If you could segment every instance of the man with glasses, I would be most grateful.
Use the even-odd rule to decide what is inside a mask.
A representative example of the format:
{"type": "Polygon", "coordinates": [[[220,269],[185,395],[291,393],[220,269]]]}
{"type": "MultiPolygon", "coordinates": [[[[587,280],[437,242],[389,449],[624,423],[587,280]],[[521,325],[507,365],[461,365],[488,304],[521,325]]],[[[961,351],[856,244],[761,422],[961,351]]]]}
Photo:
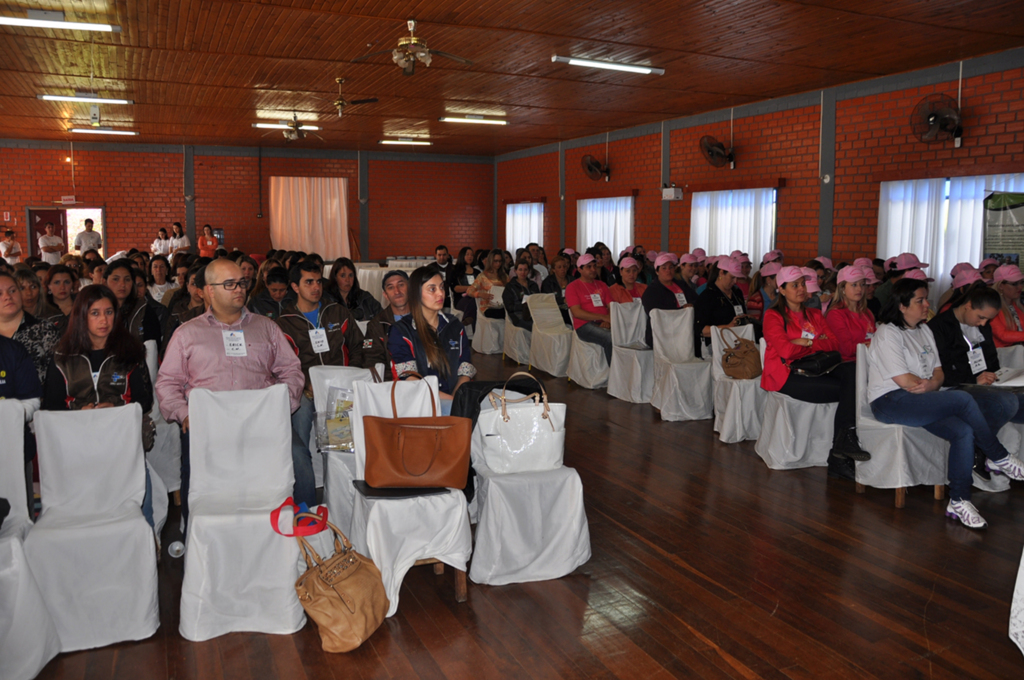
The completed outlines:
{"type": "MultiPolygon", "coordinates": [[[[167,421],[180,423],[182,432],[182,517],[187,521],[188,509],[187,502],[190,470],[188,436],[188,397],[192,389],[203,388],[213,391],[254,390],[281,383],[288,386],[292,411],[298,408],[305,382],[300,362],[284,334],[274,322],[248,311],[244,306],[248,284],[238,266],[229,260],[221,259],[210,263],[205,270],[204,298],[209,308],[203,314],[179,327],[170,340],[156,382],[156,389],[162,413],[167,421]]],[[[308,481],[299,479],[300,467],[295,466],[296,488],[308,481]]]]}

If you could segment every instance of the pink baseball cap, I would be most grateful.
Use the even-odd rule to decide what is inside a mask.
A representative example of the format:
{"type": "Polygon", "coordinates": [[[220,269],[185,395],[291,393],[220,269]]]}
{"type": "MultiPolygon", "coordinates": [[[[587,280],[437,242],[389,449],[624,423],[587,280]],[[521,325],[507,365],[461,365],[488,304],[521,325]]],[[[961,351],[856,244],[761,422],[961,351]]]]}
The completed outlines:
{"type": "Polygon", "coordinates": [[[761,267],[759,271],[760,275],[763,277],[777,276],[783,267],[776,262],[769,262],[761,267]]]}
{"type": "Polygon", "coordinates": [[[631,267],[640,267],[639,263],[632,257],[625,257],[620,261],[619,266],[620,270],[625,269],[631,267]]]}
{"type": "Polygon", "coordinates": [[[950,272],[951,276],[955,278],[961,271],[970,270],[976,269],[968,262],[962,262],[953,266],[950,272]]]}
{"type": "Polygon", "coordinates": [[[702,262],[707,259],[707,255],[706,251],[702,248],[696,248],[690,253],[697,257],[698,262],[702,262]]]}
{"type": "Polygon", "coordinates": [[[919,269],[910,269],[904,276],[904,278],[923,281],[929,282],[929,283],[934,281],[934,279],[928,277],[924,272],[919,269]]]}
{"type": "Polygon", "coordinates": [[[563,250],[563,254],[568,255],[572,255],[577,254],[575,250],[571,248],[566,248],[563,250]]]}
{"type": "Polygon", "coordinates": [[[689,253],[685,253],[679,257],[679,264],[695,264],[699,261],[695,255],[689,253]]]}
{"type": "Polygon", "coordinates": [[[889,258],[885,260],[883,267],[884,271],[888,272],[892,270],[897,259],[895,256],[889,258]]]}
{"type": "Polygon", "coordinates": [[[832,261],[829,257],[824,256],[820,256],[814,259],[821,263],[825,268],[829,270],[833,270],[834,268],[832,261]]]}
{"type": "Polygon", "coordinates": [[[979,270],[983,269],[988,266],[994,266],[992,265],[998,266],[999,264],[998,260],[994,258],[987,258],[982,260],[978,267],[978,271],[979,270]]]}
{"type": "Polygon", "coordinates": [[[802,268],[795,266],[784,266],[779,271],[776,278],[777,285],[781,286],[785,284],[800,280],[806,278],[802,268]]]}
{"type": "Polygon", "coordinates": [[[801,270],[806,280],[806,287],[809,293],[817,293],[822,291],[817,282],[817,271],[807,267],[802,267],[801,270]]]}
{"type": "Polygon", "coordinates": [[[645,256],[647,260],[651,261],[651,262],[655,261],[659,254],[657,251],[651,250],[647,251],[645,256]]]}
{"type": "Polygon", "coordinates": [[[862,257],[860,258],[856,258],[853,263],[854,266],[867,267],[865,268],[873,269],[873,263],[872,258],[862,257]]]}
{"type": "Polygon", "coordinates": [[[897,271],[904,271],[914,269],[920,269],[927,268],[930,264],[921,262],[916,255],[909,253],[903,253],[896,257],[894,269],[897,271]]]}
{"type": "Polygon", "coordinates": [[[980,273],[972,267],[968,268],[962,269],[953,277],[953,288],[959,288],[982,280],[980,273]]]}
{"type": "Polygon", "coordinates": [[[621,258],[631,253],[631,248],[626,247],[628,248],[623,249],[619,254],[619,258],[621,258]]]}
{"type": "Polygon", "coordinates": [[[582,267],[588,264],[595,262],[596,258],[592,255],[588,254],[583,254],[577,262],[577,267],[582,267]]]}
{"type": "Polygon", "coordinates": [[[863,267],[855,265],[851,265],[843,268],[838,272],[837,279],[837,283],[852,282],[864,279],[868,279],[868,271],[863,267]]]}
{"type": "Polygon", "coordinates": [[[704,263],[709,266],[709,267],[717,262],[722,256],[709,256],[705,258],[704,263]]]}
{"type": "Polygon", "coordinates": [[[766,263],[774,261],[782,257],[783,253],[781,250],[775,249],[770,251],[763,256],[762,261],[766,263]]]}
{"type": "Polygon", "coordinates": [[[659,269],[661,267],[666,264],[676,264],[671,253],[663,253],[659,254],[654,263],[655,269],[659,269]]]}
{"type": "Polygon", "coordinates": [[[736,276],[742,276],[742,265],[737,259],[726,256],[722,256],[717,260],[716,264],[719,270],[727,272],[736,276]]]}
{"type": "Polygon", "coordinates": [[[1016,265],[1008,264],[1004,264],[997,268],[993,276],[993,284],[997,285],[1002,282],[1009,282],[1013,283],[1024,280],[1024,275],[1016,265]]]}
{"type": "Polygon", "coordinates": [[[679,256],[671,252],[667,251],[666,251],[662,254],[664,254],[668,256],[672,259],[673,263],[678,264],[679,262],[679,256]]]}

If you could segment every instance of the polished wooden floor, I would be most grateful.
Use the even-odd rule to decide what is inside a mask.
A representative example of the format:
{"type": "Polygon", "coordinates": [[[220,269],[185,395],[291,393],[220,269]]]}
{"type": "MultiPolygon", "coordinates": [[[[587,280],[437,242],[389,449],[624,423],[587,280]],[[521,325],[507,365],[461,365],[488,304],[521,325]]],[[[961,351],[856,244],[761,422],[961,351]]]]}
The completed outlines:
{"type": "MultiPolygon", "coordinates": [[[[163,556],[160,569],[162,627],[151,640],[59,656],[39,677],[84,680],[107,678],[189,679],[514,678],[980,678],[998,680],[1024,677],[1024,658],[1007,637],[1009,604],[1024,542],[1024,484],[1002,494],[976,494],[975,501],[991,528],[975,533],[943,517],[945,503],[933,500],[930,488],[911,489],[904,509],[894,509],[892,491],[869,490],[857,496],[852,483],[828,479],[824,469],[769,471],[753,451],[753,442],[725,446],[715,438],[710,422],[664,423],[648,405],[633,405],[553,379],[546,381],[552,400],[568,402],[566,462],[582,475],[594,557],[574,573],[557,581],[498,587],[470,585],[468,603],[455,603],[450,571],[437,577],[429,566],[413,568],[403,583],[399,611],[361,648],[349,654],[324,654],[312,624],[293,636],[234,634],[198,645],[182,640],[176,626],[183,561],[163,556]]],[[[510,362],[477,355],[481,378],[498,379],[516,370],[510,362]]]]}

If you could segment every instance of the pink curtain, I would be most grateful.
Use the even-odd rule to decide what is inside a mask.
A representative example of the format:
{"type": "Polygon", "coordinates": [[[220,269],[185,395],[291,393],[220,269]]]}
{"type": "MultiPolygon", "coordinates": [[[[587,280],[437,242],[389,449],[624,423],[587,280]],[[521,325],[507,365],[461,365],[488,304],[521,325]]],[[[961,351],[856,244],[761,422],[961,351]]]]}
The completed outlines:
{"type": "Polygon", "coordinates": [[[328,261],[341,257],[350,257],[347,217],[348,195],[347,178],[325,177],[270,177],[270,234],[273,248],[318,253],[328,261]]]}

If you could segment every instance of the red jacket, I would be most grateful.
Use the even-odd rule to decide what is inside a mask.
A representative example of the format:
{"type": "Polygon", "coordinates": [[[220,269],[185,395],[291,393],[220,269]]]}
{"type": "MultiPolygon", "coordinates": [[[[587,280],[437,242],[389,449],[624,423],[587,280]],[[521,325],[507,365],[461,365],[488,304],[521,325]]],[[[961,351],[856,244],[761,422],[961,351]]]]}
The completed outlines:
{"type": "Polygon", "coordinates": [[[866,308],[862,313],[855,313],[847,308],[832,308],[825,316],[826,321],[838,345],[843,362],[856,360],[856,350],[858,344],[870,342],[869,334],[873,335],[876,329],[875,319],[871,311],[866,308]]]}
{"type": "Polygon", "coordinates": [[[763,322],[763,336],[766,342],[766,351],[760,387],[768,391],[778,391],[785,384],[790,372],[787,362],[802,358],[819,351],[838,351],[839,347],[820,311],[812,308],[805,308],[803,315],[786,310],[788,323],[784,329],[782,315],[776,310],[770,309],[765,312],[763,322]],[[810,348],[795,344],[790,341],[800,338],[805,329],[814,333],[815,337],[810,348]]]}
{"type": "MultiPolygon", "coordinates": [[[[1024,340],[1024,332],[1016,330],[1015,326],[1012,321],[1008,323],[1005,311],[1001,311],[989,322],[992,329],[995,344],[997,348],[1008,347],[1020,343],[1024,340]]],[[[1024,318],[1024,310],[1020,306],[1015,304],[1018,316],[1024,318]]]]}

